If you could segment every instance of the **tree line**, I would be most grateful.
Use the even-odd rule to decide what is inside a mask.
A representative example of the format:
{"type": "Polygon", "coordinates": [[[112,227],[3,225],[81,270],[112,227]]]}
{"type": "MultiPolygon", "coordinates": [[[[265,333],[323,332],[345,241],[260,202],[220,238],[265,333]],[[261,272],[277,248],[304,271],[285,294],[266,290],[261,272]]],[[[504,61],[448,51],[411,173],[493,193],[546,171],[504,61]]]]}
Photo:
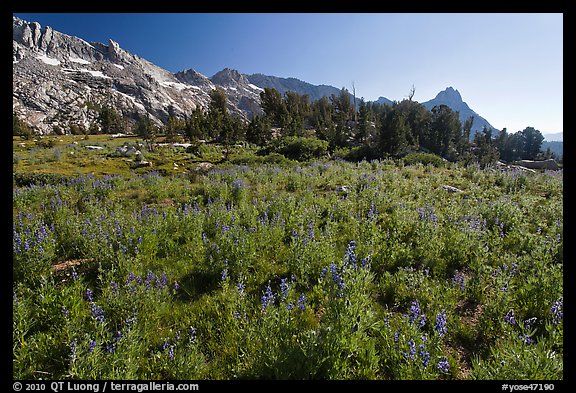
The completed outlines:
{"type": "MultiPolygon", "coordinates": [[[[356,159],[373,158],[401,157],[411,152],[422,151],[438,155],[449,161],[466,163],[477,162],[483,166],[492,164],[499,160],[507,162],[523,159],[557,158],[552,152],[540,152],[543,137],[540,131],[530,127],[512,134],[505,129],[498,131],[485,128],[472,136],[473,116],[462,123],[458,113],[445,105],[434,106],[430,111],[420,103],[412,100],[413,93],[407,99],[387,105],[359,100],[359,105],[355,106],[347,89],[343,87],[339,93],[311,102],[308,96],[289,91],[282,95],[275,88],[265,88],[260,94],[262,114],[257,114],[247,121],[231,114],[227,107],[227,99],[224,91],[218,88],[210,92],[210,103],[206,109],[198,107],[188,115],[181,117],[171,113],[161,126],[156,125],[148,115],[141,115],[131,129],[126,120],[113,107],[96,105],[91,108],[98,111],[97,123],[90,126],[84,133],[114,133],[130,131],[140,135],[153,148],[156,137],[162,135],[170,142],[184,137],[193,143],[203,140],[216,142],[227,146],[244,141],[264,148],[269,147],[275,138],[300,138],[300,143],[312,143],[313,139],[325,141],[328,151],[334,152],[339,149],[354,150],[356,159]]],[[[14,115],[14,135],[29,133],[31,129],[14,115]]]]}

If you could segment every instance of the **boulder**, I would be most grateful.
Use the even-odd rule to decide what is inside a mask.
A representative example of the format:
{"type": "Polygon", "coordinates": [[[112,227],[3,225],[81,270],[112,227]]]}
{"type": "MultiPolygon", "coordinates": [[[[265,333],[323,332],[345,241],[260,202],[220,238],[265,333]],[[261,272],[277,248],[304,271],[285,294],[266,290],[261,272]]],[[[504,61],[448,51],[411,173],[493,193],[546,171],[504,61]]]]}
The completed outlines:
{"type": "Polygon", "coordinates": [[[559,170],[558,164],[557,164],[554,159],[548,159],[546,160],[535,161],[529,160],[522,160],[513,162],[515,165],[520,166],[531,169],[540,169],[559,170]]]}
{"type": "Polygon", "coordinates": [[[449,185],[442,185],[442,188],[448,192],[451,193],[460,193],[464,191],[460,189],[449,185]]]}

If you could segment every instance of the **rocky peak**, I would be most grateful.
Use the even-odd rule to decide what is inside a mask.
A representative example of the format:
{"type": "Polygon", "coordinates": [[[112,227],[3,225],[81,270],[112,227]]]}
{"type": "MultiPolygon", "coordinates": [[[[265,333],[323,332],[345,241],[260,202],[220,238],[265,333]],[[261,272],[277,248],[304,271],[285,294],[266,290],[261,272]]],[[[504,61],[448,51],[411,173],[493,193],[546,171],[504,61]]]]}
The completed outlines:
{"type": "Polygon", "coordinates": [[[188,84],[193,86],[214,88],[214,84],[207,77],[192,69],[185,69],[187,70],[180,71],[175,74],[175,76],[180,82],[188,84]]]}
{"type": "Polygon", "coordinates": [[[460,105],[463,101],[459,91],[451,87],[449,87],[444,90],[438,93],[434,100],[440,101],[445,104],[449,106],[454,105],[460,105]]]}
{"type": "Polygon", "coordinates": [[[235,87],[238,85],[247,85],[250,83],[246,77],[246,76],[242,74],[236,70],[228,68],[224,68],[223,70],[217,73],[209,79],[215,84],[225,87],[235,87]]]}

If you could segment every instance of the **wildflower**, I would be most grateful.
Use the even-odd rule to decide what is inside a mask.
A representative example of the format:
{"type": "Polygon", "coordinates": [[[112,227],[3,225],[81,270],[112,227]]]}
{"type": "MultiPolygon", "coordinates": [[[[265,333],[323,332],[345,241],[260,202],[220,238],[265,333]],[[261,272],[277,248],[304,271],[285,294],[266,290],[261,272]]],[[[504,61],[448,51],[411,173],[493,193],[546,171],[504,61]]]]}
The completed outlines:
{"type": "Polygon", "coordinates": [[[288,296],[288,292],[290,288],[290,286],[287,282],[287,279],[285,278],[281,278],[280,288],[281,294],[281,300],[283,300],[288,296]]]}
{"type": "Polygon", "coordinates": [[[529,345],[533,343],[534,341],[528,334],[524,334],[519,336],[520,339],[524,344],[529,345]]]}
{"type": "Polygon", "coordinates": [[[165,337],[164,342],[164,343],[161,347],[162,351],[163,350],[167,349],[170,345],[168,342],[168,341],[165,337]]]}
{"type": "Polygon", "coordinates": [[[148,270],[146,279],[145,284],[146,282],[146,289],[150,289],[152,281],[154,281],[155,277],[152,271],[148,270]]]}
{"type": "Polygon", "coordinates": [[[517,324],[514,316],[514,310],[512,309],[511,308],[505,316],[504,315],[504,319],[508,324],[513,325],[517,324]]]}
{"type": "Polygon", "coordinates": [[[85,293],[85,296],[86,300],[92,302],[93,300],[93,292],[89,289],[87,289],[85,293]]]}
{"type": "Polygon", "coordinates": [[[553,319],[552,323],[555,325],[559,325],[561,321],[563,318],[563,298],[559,298],[558,300],[554,302],[550,310],[552,314],[553,318],[553,319]]]}
{"type": "Polygon", "coordinates": [[[246,288],[242,280],[240,281],[239,281],[237,285],[237,289],[240,295],[240,297],[243,297],[245,288],[246,288]]]}
{"type": "Polygon", "coordinates": [[[351,265],[355,268],[356,266],[356,254],[355,256],[356,243],[353,239],[349,244],[345,253],[345,262],[351,265]]]}
{"type": "Polygon", "coordinates": [[[196,342],[196,332],[195,328],[191,326],[189,330],[189,336],[191,344],[196,342]]]}
{"type": "Polygon", "coordinates": [[[408,340],[409,353],[405,354],[412,360],[414,360],[414,356],[416,353],[416,348],[415,343],[413,339],[409,339],[411,340],[408,340]]]}
{"type": "Polygon", "coordinates": [[[165,288],[167,285],[167,276],[165,272],[163,272],[161,276],[156,280],[156,287],[159,289],[165,288]]]}
{"type": "Polygon", "coordinates": [[[262,308],[263,310],[267,308],[270,304],[273,304],[275,297],[271,289],[270,284],[269,282],[268,285],[265,291],[263,291],[263,295],[261,298],[262,308]]]}
{"type": "Polygon", "coordinates": [[[70,342],[71,355],[70,353],[70,357],[73,362],[76,358],[77,341],[75,339],[70,342]]]}
{"type": "Polygon", "coordinates": [[[448,372],[450,365],[446,357],[444,356],[443,356],[440,361],[437,365],[438,369],[443,372],[446,373],[448,372]]]}
{"type": "Polygon", "coordinates": [[[453,278],[452,279],[452,285],[455,286],[459,286],[461,290],[464,290],[465,288],[465,279],[464,275],[463,275],[457,271],[456,272],[453,278]]]}
{"type": "Polygon", "coordinates": [[[118,292],[118,286],[115,282],[111,281],[113,282],[110,282],[110,286],[112,289],[113,294],[117,294],[118,292]]]}
{"type": "Polygon", "coordinates": [[[177,282],[179,281],[175,281],[173,285],[174,290],[177,291],[180,289],[180,284],[177,282]]]}
{"type": "Polygon", "coordinates": [[[419,346],[420,350],[419,355],[421,357],[423,365],[425,368],[429,365],[430,359],[430,354],[429,352],[425,350],[425,348],[424,344],[420,344],[419,346]]]}
{"type": "Polygon", "coordinates": [[[410,323],[414,322],[419,318],[421,313],[421,309],[418,301],[413,301],[411,304],[409,315],[408,315],[410,323]]]}
{"type": "Polygon", "coordinates": [[[69,310],[64,306],[62,306],[62,311],[65,317],[68,317],[69,314],[69,310]]]}
{"type": "Polygon", "coordinates": [[[105,321],[104,311],[94,303],[92,303],[91,306],[92,317],[98,321],[99,321],[102,323],[106,322],[105,321]]]}
{"type": "Polygon", "coordinates": [[[438,312],[436,319],[434,327],[437,333],[442,337],[446,334],[447,330],[446,325],[447,320],[446,319],[446,310],[442,310],[439,314],[438,312]]]}
{"type": "Polygon", "coordinates": [[[71,274],[72,278],[74,281],[78,280],[79,277],[75,270],[73,270],[71,274]]]}
{"type": "Polygon", "coordinates": [[[306,307],[306,302],[307,300],[304,294],[301,294],[299,298],[297,303],[298,307],[301,311],[305,311],[306,307]]]}
{"type": "Polygon", "coordinates": [[[93,352],[93,351],[95,348],[97,344],[98,343],[94,340],[90,340],[89,346],[88,349],[89,352],[93,352]]]}

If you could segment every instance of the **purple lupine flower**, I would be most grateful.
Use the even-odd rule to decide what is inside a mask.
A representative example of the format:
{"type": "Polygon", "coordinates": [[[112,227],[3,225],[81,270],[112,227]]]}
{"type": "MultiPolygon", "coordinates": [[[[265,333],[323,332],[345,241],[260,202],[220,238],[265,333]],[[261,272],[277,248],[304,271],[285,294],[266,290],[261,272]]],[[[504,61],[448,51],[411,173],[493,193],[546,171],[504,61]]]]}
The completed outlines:
{"type": "Polygon", "coordinates": [[[180,284],[177,282],[179,281],[175,281],[173,285],[174,290],[177,291],[180,289],[180,284]]]}
{"type": "Polygon", "coordinates": [[[427,319],[426,315],[422,314],[423,315],[420,315],[418,323],[420,327],[423,327],[425,324],[427,319]]]}
{"type": "Polygon", "coordinates": [[[450,365],[446,357],[444,356],[443,355],[441,359],[438,363],[437,366],[442,372],[447,373],[449,370],[450,365]]]}
{"type": "Polygon", "coordinates": [[[65,317],[68,317],[69,314],[69,310],[64,306],[62,306],[62,311],[65,317]]]}
{"type": "Polygon", "coordinates": [[[437,333],[442,337],[446,334],[447,330],[446,326],[447,320],[446,314],[446,310],[442,310],[439,314],[438,312],[436,319],[434,327],[437,333]]]}
{"type": "Polygon", "coordinates": [[[419,355],[421,357],[423,366],[426,368],[429,364],[430,360],[430,353],[427,351],[426,350],[424,344],[420,344],[419,347],[420,350],[419,355]]]}
{"type": "Polygon", "coordinates": [[[165,337],[164,342],[164,343],[161,347],[162,350],[164,350],[168,348],[169,346],[170,348],[170,344],[169,344],[167,339],[165,337]]]}
{"type": "Polygon", "coordinates": [[[102,323],[103,323],[105,322],[105,318],[103,309],[98,306],[93,302],[91,305],[91,307],[92,317],[98,321],[99,321],[102,323]]]}
{"type": "Polygon", "coordinates": [[[75,339],[70,342],[70,348],[71,352],[70,357],[72,360],[75,360],[76,358],[77,342],[76,339],[75,339]]]}
{"type": "Polygon", "coordinates": [[[78,280],[79,277],[76,271],[74,269],[71,274],[72,278],[74,281],[78,280]]]}
{"type": "Polygon", "coordinates": [[[224,260],[224,268],[221,273],[221,281],[225,281],[228,275],[228,259],[224,260]]]}
{"type": "Polygon", "coordinates": [[[166,287],[168,281],[167,276],[165,272],[163,272],[161,276],[156,280],[156,286],[158,289],[162,289],[166,287]]]}
{"type": "Polygon", "coordinates": [[[455,286],[459,286],[461,290],[464,290],[465,288],[465,279],[464,275],[456,271],[453,278],[452,279],[452,285],[455,286]]]}
{"type": "Polygon", "coordinates": [[[395,332],[394,337],[394,342],[396,342],[396,344],[399,340],[399,336],[401,332],[401,330],[399,329],[395,332]]]}
{"type": "Polygon", "coordinates": [[[355,254],[356,246],[356,241],[352,240],[353,241],[350,241],[346,251],[345,254],[345,261],[349,264],[353,266],[355,269],[356,265],[356,261],[357,259],[355,254]]]}
{"type": "Polygon", "coordinates": [[[117,294],[118,292],[118,286],[115,282],[111,281],[113,282],[110,282],[110,286],[112,289],[113,294],[117,294]]]}
{"type": "Polygon", "coordinates": [[[287,281],[287,278],[281,278],[280,287],[281,300],[283,300],[288,296],[288,292],[290,288],[290,286],[287,281]]]}
{"type": "Polygon", "coordinates": [[[95,348],[97,344],[96,340],[90,340],[88,350],[89,352],[93,352],[93,351],[95,348]]]}
{"type": "Polygon", "coordinates": [[[261,298],[262,310],[266,309],[269,305],[274,303],[275,297],[270,286],[270,281],[265,291],[263,291],[263,294],[261,298]]]}
{"type": "Polygon", "coordinates": [[[504,319],[508,324],[512,325],[515,325],[516,323],[516,322],[513,309],[510,309],[506,315],[505,314],[504,319]]]}
{"type": "Polygon", "coordinates": [[[411,304],[410,310],[408,315],[409,319],[409,322],[412,323],[414,322],[420,317],[421,313],[421,309],[418,301],[412,301],[411,304]]]}
{"type": "Polygon", "coordinates": [[[90,302],[94,301],[93,300],[93,292],[89,289],[87,289],[85,293],[85,299],[90,302]]]}
{"type": "Polygon", "coordinates": [[[150,289],[152,281],[156,280],[155,279],[155,276],[153,272],[149,270],[147,272],[146,282],[145,280],[146,288],[146,289],[150,289]]]}
{"type": "Polygon", "coordinates": [[[191,326],[189,330],[189,338],[191,343],[196,343],[197,333],[195,328],[191,326]]]}
{"type": "Polygon", "coordinates": [[[245,288],[246,288],[242,280],[240,280],[237,285],[237,289],[240,295],[240,297],[243,297],[244,295],[245,288]]]}
{"type": "Polygon", "coordinates": [[[562,319],[563,319],[563,298],[559,298],[558,300],[554,302],[550,310],[552,314],[553,318],[552,322],[555,326],[560,324],[562,319]]]}
{"type": "Polygon", "coordinates": [[[519,335],[520,340],[524,343],[524,344],[529,345],[535,342],[534,341],[528,334],[523,334],[525,335],[519,335]]]}
{"type": "Polygon", "coordinates": [[[405,354],[412,360],[414,360],[414,356],[416,355],[416,348],[415,343],[413,339],[409,339],[407,343],[409,348],[409,353],[405,354]]]}
{"type": "Polygon", "coordinates": [[[297,303],[298,307],[301,311],[305,311],[306,307],[306,302],[307,300],[304,294],[302,293],[299,298],[297,303]]]}

